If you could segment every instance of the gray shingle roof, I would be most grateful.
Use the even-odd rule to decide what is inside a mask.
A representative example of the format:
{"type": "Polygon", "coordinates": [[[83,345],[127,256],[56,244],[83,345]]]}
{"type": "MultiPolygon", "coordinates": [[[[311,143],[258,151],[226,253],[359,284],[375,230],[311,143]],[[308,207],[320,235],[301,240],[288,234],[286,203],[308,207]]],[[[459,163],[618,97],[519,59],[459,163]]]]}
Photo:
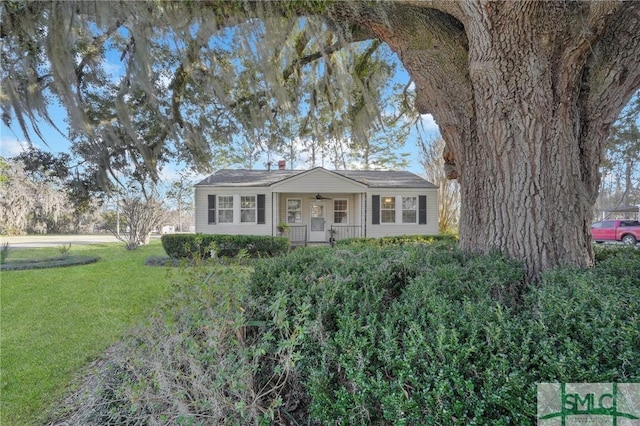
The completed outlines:
{"type": "MultiPolygon", "coordinates": [[[[221,169],[195,185],[197,186],[252,187],[266,187],[285,179],[307,172],[309,170],[249,170],[243,169],[237,170],[221,169]]],[[[360,170],[327,170],[372,188],[437,188],[433,184],[413,173],[406,171],[382,171],[360,170]]]]}
{"type": "Polygon", "coordinates": [[[303,172],[295,170],[276,170],[272,171],[262,170],[254,170],[240,169],[236,170],[228,169],[223,169],[218,171],[196,184],[196,186],[236,186],[249,187],[254,186],[261,187],[268,186],[281,180],[303,172]]]}
{"type": "Polygon", "coordinates": [[[379,171],[357,170],[345,170],[343,171],[337,170],[333,172],[366,185],[371,188],[436,188],[434,185],[416,174],[406,171],[379,171]]]}

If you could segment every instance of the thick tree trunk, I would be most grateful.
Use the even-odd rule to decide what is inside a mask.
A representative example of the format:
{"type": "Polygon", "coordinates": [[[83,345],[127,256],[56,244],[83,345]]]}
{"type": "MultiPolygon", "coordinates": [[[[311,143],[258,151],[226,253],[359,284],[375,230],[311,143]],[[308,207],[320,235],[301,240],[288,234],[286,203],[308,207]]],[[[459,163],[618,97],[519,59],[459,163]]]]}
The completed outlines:
{"type": "MultiPolygon", "coordinates": [[[[478,70],[473,77],[475,98],[493,101],[476,103],[477,138],[463,141],[462,150],[457,158],[461,188],[462,206],[460,228],[460,245],[466,251],[486,252],[496,249],[523,261],[530,277],[535,277],[540,271],[562,265],[590,266],[593,261],[589,232],[593,204],[597,195],[599,184],[597,171],[600,150],[580,150],[581,145],[603,146],[604,137],[592,137],[588,140],[582,140],[579,131],[581,123],[577,108],[557,108],[550,85],[555,84],[555,76],[545,73],[538,75],[519,73],[513,75],[513,80],[498,80],[478,70]]],[[[526,67],[527,58],[519,58],[516,46],[501,51],[502,66],[526,67]]]]}
{"type": "MultiPolygon", "coordinates": [[[[585,133],[581,131],[584,119],[580,105],[580,63],[573,64],[559,63],[557,47],[549,38],[553,20],[540,21],[522,8],[516,13],[494,13],[486,20],[476,21],[468,31],[474,33],[470,40],[469,67],[473,89],[476,138],[463,140],[457,158],[463,200],[460,228],[460,244],[464,250],[485,252],[496,249],[523,261],[530,278],[535,277],[541,271],[561,265],[590,266],[593,262],[589,231],[593,204],[597,196],[599,185],[598,167],[606,133],[585,133]],[[587,146],[593,149],[580,149],[587,146]]],[[[479,11],[486,16],[488,11],[479,11]]]]}
{"type": "MultiPolygon", "coordinates": [[[[544,5],[540,3],[491,3],[473,4],[466,1],[467,14],[476,18],[467,22],[466,29],[469,39],[469,76],[473,89],[473,107],[477,137],[462,139],[456,155],[463,198],[460,229],[461,247],[468,251],[485,252],[496,249],[523,261],[529,278],[534,280],[543,270],[566,265],[584,267],[593,265],[590,231],[592,211],[600,185],[599,166],[610,126],[638,83],[638,76],[632,81],[625,81],[627,70],[622,57],[603,66],[597,43],[612,43],[611,32],[616,31],[614,22],[623,20],[615,3],[603,4],[601,10],[579,5],[572,10],[567,4],[544,5]],[[565,26],[569,15],[574,21],[582,16],[588,24],[578,22],[575,28],[565,26]],[[626,94],[620,100],[618,90],[629,84],[626,94]],[[598,77],[599,72],[610,74],[607,78],[598,77]]],[[[630,40],[638,36],[623,32],[630,40]]],[[[638,30],[638,23],[625,30],[638,30]]]]}
{"type": "Polygon", "coordinates": [[[396,51],[415,82],[420,112],[433,114],[447,143],[445,154],[448,176],[459,179],[461,190],[460,246],[466,251],[485,253],[496,249],[524,263],[528,279],[533,280],[544,270],[565,265],[583,267],[593,265],[593,255],[590,242],[590,221],[599,186],[598,168],[609,128],[628,99],[640,83],[637,67],[640,8],[630,3],[609,2],[593,3],[540,2],[434,1],[425,6],[421,3],[389,6],[378,21],[369,17],[360,24],[387,42],[396,51]]]}

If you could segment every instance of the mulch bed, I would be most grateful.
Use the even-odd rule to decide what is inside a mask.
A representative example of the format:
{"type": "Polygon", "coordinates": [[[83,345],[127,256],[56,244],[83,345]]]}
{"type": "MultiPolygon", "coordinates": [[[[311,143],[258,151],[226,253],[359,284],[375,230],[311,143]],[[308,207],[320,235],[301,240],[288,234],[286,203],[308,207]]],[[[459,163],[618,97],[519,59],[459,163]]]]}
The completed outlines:
{"type": "Polygon", "coordinates": [[[0,265],[0,270],[5,271],[27,270],[73,266],[90,264],[98,261],[99,257],[77,256],[59,256],[61,257],[56,257],[40,259],[18,259],[6,261],[4,264],[0,265]]]}

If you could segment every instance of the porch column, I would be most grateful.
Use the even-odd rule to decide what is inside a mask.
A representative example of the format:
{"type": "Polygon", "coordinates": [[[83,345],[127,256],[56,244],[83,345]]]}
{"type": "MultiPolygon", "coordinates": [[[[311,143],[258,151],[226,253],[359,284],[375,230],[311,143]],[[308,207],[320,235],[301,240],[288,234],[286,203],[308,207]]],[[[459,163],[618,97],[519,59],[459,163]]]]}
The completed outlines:
{"type": "Polygon", "coordinates": [[[271,224],[271,232],[272,236],[276,236],[277,232],[276,227],[278,223],[279,200],[279,194],[276,192],[272,192],[272,200],[271,207],[272,205],[271,224]]]}
{"type": "Polygon", "coordinates": [[[367,193],[365,192],[366,193],[361,193],[361,218],[363,230],[363,235],[362,235],[365,239],[367,236],[367,220],[368,214],[367,193]]]}

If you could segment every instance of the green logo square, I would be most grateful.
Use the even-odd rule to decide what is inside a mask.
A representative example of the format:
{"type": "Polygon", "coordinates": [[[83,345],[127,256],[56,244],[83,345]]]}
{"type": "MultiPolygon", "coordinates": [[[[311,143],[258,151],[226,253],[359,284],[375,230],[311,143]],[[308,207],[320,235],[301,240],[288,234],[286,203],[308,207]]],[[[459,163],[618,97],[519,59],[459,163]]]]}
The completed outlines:
{"type": "Polygon", "coordinates": [[[537,413],[538,425],[545,426],[581,426],[585,425],[594,426],[640,426],[640,384],[628,383],[540,383],[537,387],[537,413]]]}

